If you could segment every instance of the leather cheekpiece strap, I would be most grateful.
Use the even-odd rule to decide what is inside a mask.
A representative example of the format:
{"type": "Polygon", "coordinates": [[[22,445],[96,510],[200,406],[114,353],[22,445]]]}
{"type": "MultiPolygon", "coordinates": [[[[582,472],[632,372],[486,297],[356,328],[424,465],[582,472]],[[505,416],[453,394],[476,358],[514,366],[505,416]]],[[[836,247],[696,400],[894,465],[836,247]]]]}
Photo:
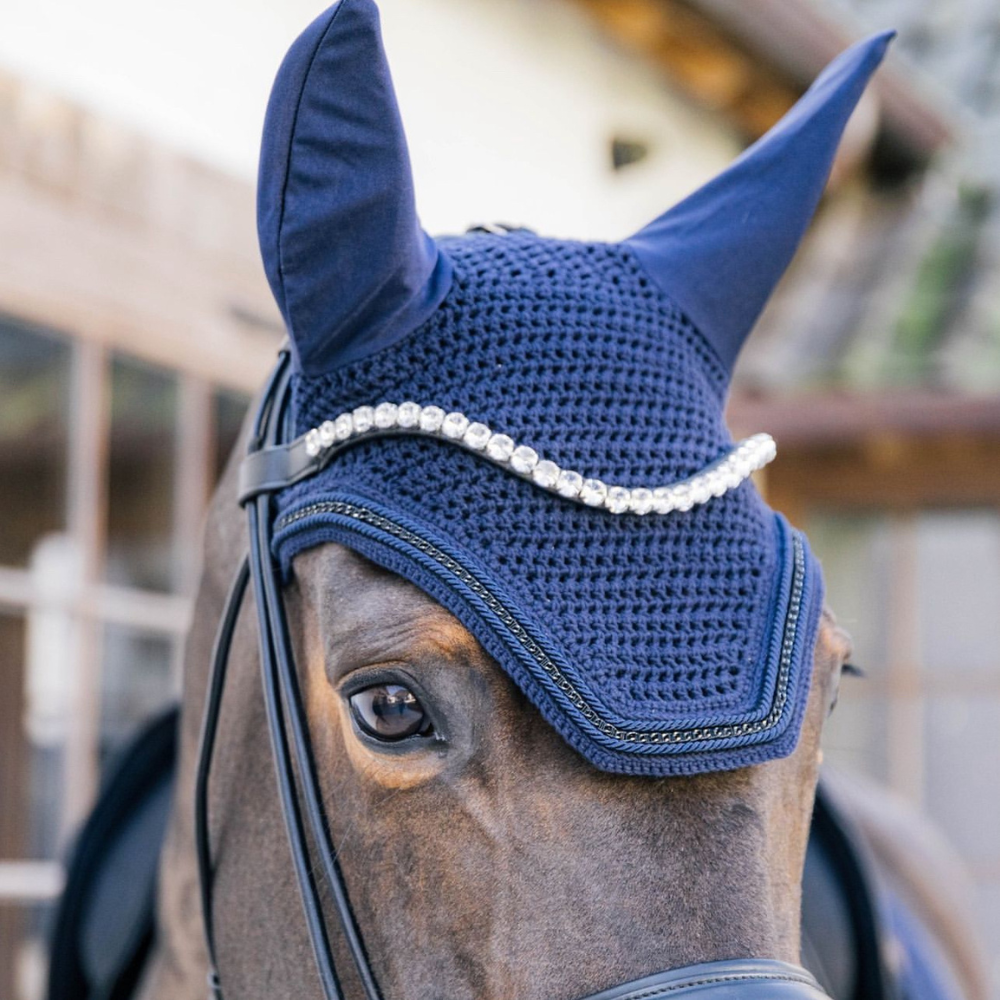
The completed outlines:
{"type": "Polygon", "coordinates": [[[583,1000],[670,1000],[682,996],[696,996],[698,1000],[829,1000],[812,975],[801,967],[778,961],[757,959],[737,959],[687,966],[633,981],[590,996],[583,1000]]]}

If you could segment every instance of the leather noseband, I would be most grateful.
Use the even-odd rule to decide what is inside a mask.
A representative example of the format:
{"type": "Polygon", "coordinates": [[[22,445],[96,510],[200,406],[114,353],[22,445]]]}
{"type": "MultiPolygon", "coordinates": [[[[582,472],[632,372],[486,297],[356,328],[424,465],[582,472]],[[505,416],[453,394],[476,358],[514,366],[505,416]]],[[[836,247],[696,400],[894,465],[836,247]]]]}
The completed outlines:
{"type": "Polygon", "coordinates": [[[679,997],[695,997],[699,1000],[830,1000],[811,974],[801,967],[778,961],[757,959],[737,959],[686,966],[623,984],[590,996],[582,1000],[672,1000],[679,997]]]}

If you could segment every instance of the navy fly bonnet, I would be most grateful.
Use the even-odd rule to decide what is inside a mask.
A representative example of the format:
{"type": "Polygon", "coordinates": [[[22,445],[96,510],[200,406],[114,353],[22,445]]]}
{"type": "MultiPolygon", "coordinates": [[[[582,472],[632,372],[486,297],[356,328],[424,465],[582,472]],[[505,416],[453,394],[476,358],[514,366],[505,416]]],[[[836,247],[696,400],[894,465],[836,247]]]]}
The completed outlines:
{"type": "Polygon", "coordinates": [[[820,570],[803,537],[764,503],[748,476],[774,456],[766,434],[734,446],[722,417],[736,354],[796,249],[820,198],[844,126],[890,41],[885,33],[843,52],[777,126],[715,179],[622,243],[549,240],[525,230],[485,231],[433,241],[419,226],[406,144],[371,0],[339,0],[298,38],[278,73],[267,115],[259,179],[259,233],[266,271],[289,332],[295,364],[292,421],[312,473],[279,494],[273,546],[287,572],[296,553],[325,541],[339,542],[416,584],[461,620],[566,740],[595,766],[610,772],[663,775],[734,768],[787,755],[797,745],[823,596],[820,570]]]}

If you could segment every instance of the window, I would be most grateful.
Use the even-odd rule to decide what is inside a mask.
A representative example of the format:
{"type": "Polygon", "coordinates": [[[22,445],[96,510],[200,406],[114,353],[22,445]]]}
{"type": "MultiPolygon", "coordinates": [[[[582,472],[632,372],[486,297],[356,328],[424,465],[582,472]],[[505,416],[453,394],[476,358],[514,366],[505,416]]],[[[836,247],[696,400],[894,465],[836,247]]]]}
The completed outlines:
{"type": "Polygon", "coordinates": [[[104,629],[102,645],[101,711],[100,726],[100,755],[103,763],[135,731],[136,727],[179,697],[179,680],[174,662],[174,649],[181,638],[109,623],[104,629]]]}
{"type": "Polygon", "coordinates": [[[175,515],[177,481],[175,476],[178,447],[178,376],[117,354],[110,362],[110,404],[107,515],[107,546],[104,562],[107,582],[163,592],[174,590],[175,580],[173,527],[175,515]]]}
{"type": "Polygon", "coordinates": [[[217,482],[222,477],[231,453],[236,443],[247,409],[248,402],[245,396],[226,390],[217,390],[213,395],[213,423],[215,430],[215,437],[213,443],[213,459],[212,464],[213,480],[217,482]]]}
{"type": "Polygon", "coordinates": [[[70,403],[71,347],[66,340],[20,324],[0,323],[0,505],[4,518],[4,528],[0,535],[0,565],[27,567],[35,543],[47,533],[65,530],[67,509],[67,449],[70,403]]]}
{"type": "Polygon", "coordinates": [[[209,493],[238,432],[248,399],[184,372],[155,367],[135,358],[0,316],[0,546],[0,802],[0,996],[7,1000],[39,1000],[43,986],[44,937],[62,878],[61,864],[71,835],[92,805],[102,766],[140,722],[178,696],[181,652],[200,553],[200,522],[209,493]]]}

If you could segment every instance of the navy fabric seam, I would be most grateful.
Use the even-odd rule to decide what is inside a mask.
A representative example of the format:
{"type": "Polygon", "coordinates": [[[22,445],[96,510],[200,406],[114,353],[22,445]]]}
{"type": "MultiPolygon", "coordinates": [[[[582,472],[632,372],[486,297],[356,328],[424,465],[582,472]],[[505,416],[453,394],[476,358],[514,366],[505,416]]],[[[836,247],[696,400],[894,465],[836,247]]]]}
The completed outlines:
{"type": "MultiPolygon", "coordinates": [[[[438,246],[437,251],[439,261],[443,259],[448,272],[446,286],[438,302],[417,325],[403,333],[396,339],[379,347],[373,351],[363,351],[349,356],[318,373],[311,373],[303,370],[296,373],[294,378],[323,379],[332,375],[341,373],[355,364],[367,362],[395,349],[409,339],[418,336],[433,319],[435,315],[444,305],[454,282],[454,260],[438,246]]],[[[429,274],[433,276],[440,265],[437,261],[429,274]]],[[[370,301],[374,295],[365,301],[370,301]]]]}
{"type": "Polygon", "coordinates": [[[728,394],[728,388],[732,375],[731,369],[725,365],[720,356],[716,347],[711,343],[680,302],[670,295],[662,286],[658,279],[652,275],[639,256],[626,240],[615,244],[629,255],[647,279],[656,289],[658,294],[663,301],[678,310],[708,350],[717,369],[716,374],[722,375],[723,393],[723,405],[728,394]]]}
{"type": "Polygon", "coordinates": [[[778,557],[776,561],[775,582],[769,593],[766,617],[758,620],[755,626],[754,644],[758,651],[758,669],[753,673],[748,672],[743,686],[757,687],[760,691],[756,705],[765,706],[772,702],[777,681],[777,662],[779,658],[783,631],[784,616],[775,613],[782,608],[787,609],[793,571],[794,551],[791,536],[791,529],[778,513],[773,514],[773,529],[777,538],[778,557]],[[770,632],[765,629],[764,622],[772,622],[770,632]]]}
{"type": "Polygon", "coordinates": [[[812,687],[813,676],[815,669],[815,649],[819,634],[819,628],[825,596],[824,579],[818,562],[808,545],[804,534],[796,531],[802,542],[807,564],[806,577],[809,584],[809,602],[808,615],[803,622],[806,626],[797,638],[799,646],[795,656],[802,661],[806,676],[800,684],[799,698],[800,702],[795,713],[790,713],[790,730],[794,736],[793,749],[801,737],[801,724],[812,687]]]}

